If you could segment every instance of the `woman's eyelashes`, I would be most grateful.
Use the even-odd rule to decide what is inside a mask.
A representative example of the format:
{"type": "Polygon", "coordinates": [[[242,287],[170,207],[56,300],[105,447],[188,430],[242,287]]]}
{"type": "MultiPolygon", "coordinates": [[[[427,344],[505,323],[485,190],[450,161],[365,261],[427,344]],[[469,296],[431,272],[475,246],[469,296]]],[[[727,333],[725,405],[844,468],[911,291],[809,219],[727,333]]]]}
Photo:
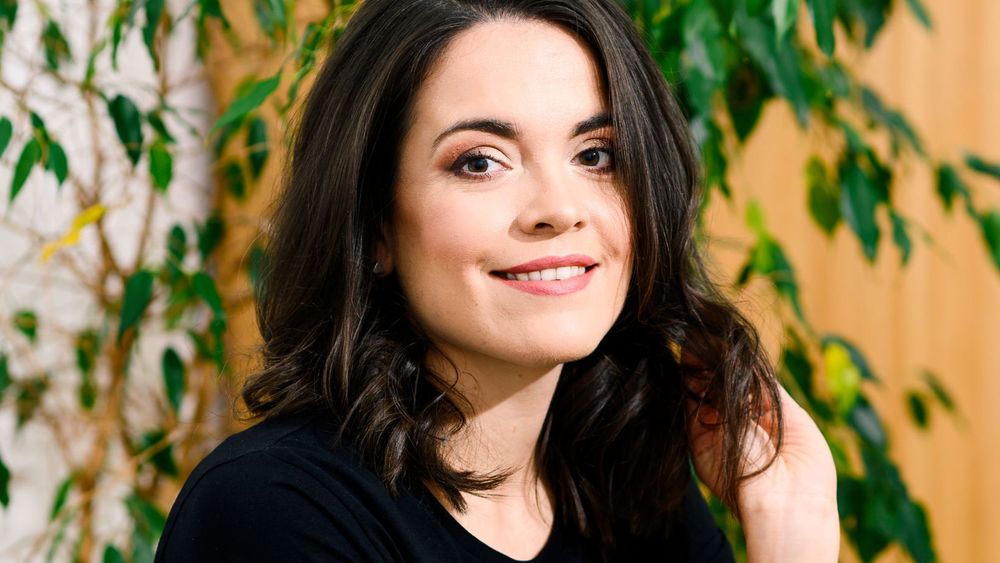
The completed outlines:
{"type": "MultiPolygon", "coordinates": [[[[480,150],[476,149],[459,157],[450,167],[450,171],[459,177],[476,181],[490,179],[500,169],[509,167],[496,158],[480,150]]],[[[587,148],[576,155],[573,162],[579,162],[583,167],[591,169],[594,174],[609,174],[613,169],[613,150],[609,144],[604,144],[587,148]]]]}

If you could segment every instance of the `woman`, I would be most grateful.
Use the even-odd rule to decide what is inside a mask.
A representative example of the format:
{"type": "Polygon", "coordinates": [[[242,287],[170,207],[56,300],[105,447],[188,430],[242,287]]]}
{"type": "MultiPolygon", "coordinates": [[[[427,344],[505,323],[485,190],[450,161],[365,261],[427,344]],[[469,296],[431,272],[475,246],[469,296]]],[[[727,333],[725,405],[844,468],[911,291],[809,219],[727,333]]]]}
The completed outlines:
{"type": "Polygon", "coordinates": [[[317,79],[302,113],[286,186],[277,206],[258,317],[264,338],[264,368],[247,381],[242,398],[260,424],[225,441],[193,472],[172,509],[157,555],[157,561],[727,561],[733,556],[692,481],[691,463],[701,480],[741,517],[751,561],[836,561],[839,538],[832,459],[817,428],[777,385],[753,327],[712,287],[691,236],[698,204],[697,166],[679,110],[625,12],[611,0],[367,0],[354,16],[317,79]]]}

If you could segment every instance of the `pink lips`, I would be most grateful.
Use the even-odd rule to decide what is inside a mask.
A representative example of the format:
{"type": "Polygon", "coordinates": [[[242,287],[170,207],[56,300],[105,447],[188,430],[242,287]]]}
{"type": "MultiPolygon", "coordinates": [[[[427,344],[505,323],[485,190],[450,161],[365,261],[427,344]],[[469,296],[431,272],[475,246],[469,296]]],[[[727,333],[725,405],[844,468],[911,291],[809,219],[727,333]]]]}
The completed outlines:
{"type": "Polygon", "coordinates": [[[494,272],[494,277],[499,281],[511,287],[531,294],[552,296],[565,295],[582,290],[589,284],[597,265],[593,259],[585,255],[577,254],[560,257],[554,256],[545,257],[527,262],[499,272],[494,272]],[[505,274],[516,274],[568,266],[578,266],[586,268],[586,272],[582,275],[562,280],[528,280],[524,281],[506,279],[505,274]]]}

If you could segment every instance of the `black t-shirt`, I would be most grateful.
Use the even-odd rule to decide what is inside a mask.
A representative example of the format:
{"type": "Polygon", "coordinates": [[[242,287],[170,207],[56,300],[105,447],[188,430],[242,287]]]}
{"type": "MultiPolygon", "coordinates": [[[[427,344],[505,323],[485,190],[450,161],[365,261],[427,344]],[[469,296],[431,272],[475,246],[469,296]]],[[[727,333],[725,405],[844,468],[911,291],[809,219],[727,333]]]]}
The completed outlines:
{"type": "MultiPolygon", "coordinates": [[[[156,554],[155,563],[258,562],[480,562],[511,563],[518,562],[487,545],[461,526],[423,485],[403,485],[399,499],[393,499],[382,482],[349,447],[331,447],[335,429],[320,415],[304,415],[267,420],[228,438],[197,466],[183,487],[170,512],[156,554]]],[[[698,489],[692,484],[684,502],[683,532],[672,541],[656,545],[636,545],[629,561],[671,561],[732,562],[731,548],[710,515],[698,489]]],[[[594,552],[557,524],[533,563],[565,563],[593,561],[594,552]]]]}

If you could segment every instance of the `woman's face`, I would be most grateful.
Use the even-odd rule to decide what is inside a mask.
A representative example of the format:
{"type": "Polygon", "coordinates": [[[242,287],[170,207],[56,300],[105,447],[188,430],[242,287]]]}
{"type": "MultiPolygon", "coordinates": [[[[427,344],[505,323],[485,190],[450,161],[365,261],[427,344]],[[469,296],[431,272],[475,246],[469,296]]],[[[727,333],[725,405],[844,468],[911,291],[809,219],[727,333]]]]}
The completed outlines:
{"type": "Polygon", "coordinates": [[[618,190],[609,146],[613,137],[601,88],[598,68],[583,43],[556,26],[537,22],[500,22],[476,25],[455,37],[431,70],[415,97],[411,125],[402,144],[393,213],[380,254],[388,267],[396,271],[412,315],[438,348],[462,369],[530,368],[547,370],[591,353],[619,316],[628,289],[631,263],[630,225],[618,190]]]}

